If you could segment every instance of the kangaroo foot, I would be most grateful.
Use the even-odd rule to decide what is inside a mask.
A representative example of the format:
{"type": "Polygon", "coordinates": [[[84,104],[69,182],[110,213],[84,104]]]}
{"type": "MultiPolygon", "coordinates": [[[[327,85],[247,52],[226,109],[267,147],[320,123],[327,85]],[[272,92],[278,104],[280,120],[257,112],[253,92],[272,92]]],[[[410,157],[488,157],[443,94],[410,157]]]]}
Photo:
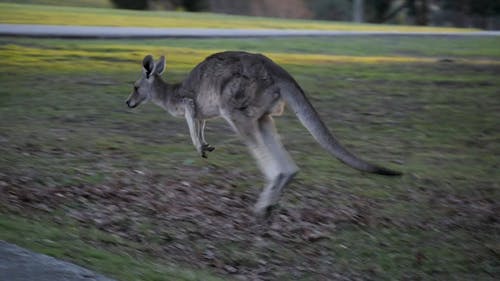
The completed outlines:
{"type": "Polygon", "coordinates": [[[206,158],[208,158],[206,152],[212,152],[215,148],[211,146],[208,144],[203,144],[201,148],[201,157],[206,158]]]}
{"type": "Polygon", "coordinates": [[[207,144],[203,144],[202,146],[202,150],[205,151],[211,152],[216,148],[212,146],[206,143],[207,144]]]}
{"type": "Polygon", "coordinates": [[[264,221],[268,220],[271,216],[273,212],[273,210],[279,209],[280,205],[277,203],[275,204],[266,206],[262,206],[256,205],[253,210],[253,213],[258,221],[264,221]]]}

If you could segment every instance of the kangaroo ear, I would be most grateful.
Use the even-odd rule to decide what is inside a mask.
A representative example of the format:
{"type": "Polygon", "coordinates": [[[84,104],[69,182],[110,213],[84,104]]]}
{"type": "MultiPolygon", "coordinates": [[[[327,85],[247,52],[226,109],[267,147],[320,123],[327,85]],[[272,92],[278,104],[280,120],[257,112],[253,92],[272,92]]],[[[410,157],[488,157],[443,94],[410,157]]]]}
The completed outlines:
{"type": "Polygon", "coordinates": [[[152,74],[155,68],[154,60],[152,56],[153,55],[148,55],[144,57],[143,62],[143,70],[146,77],[147,78],[149,78],[151,74],[152,74]]]}
{"type": "Polygon", "coordinates": [[[166,65],[166,61],[165,56],[161,56],[159,60],[156,63],[155,68],[155,72],[159,75],[160,75],[165,71],[166,65]]]}

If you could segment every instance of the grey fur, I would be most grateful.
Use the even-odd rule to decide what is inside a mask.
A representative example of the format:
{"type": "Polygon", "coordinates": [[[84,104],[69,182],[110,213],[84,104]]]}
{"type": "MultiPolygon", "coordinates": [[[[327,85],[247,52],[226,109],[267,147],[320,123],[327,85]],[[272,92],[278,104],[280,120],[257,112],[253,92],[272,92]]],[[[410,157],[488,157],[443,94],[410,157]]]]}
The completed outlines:
{"type": "Polygon", "coordinates": [[[262,55],[243,52],[223,52],[211,55],[193,69],[182,83],[174,84],[167,84],[160,77],[166,66],[164,57],[154,64],[152,55],[146,56],[143,61],[143,76],[134,84],[134,90],[126,101],[127,105],[132,108],[149,99],[176,117],[184,117],[187,121],[192,141],[198,152],[203,157],[213,149],[205,140],[204,134],[205,120],[218,117],[222,117],[228,122],[249,148],[259,165],[268,182],[260,196],[255,208],[256,215],[265,215],[271,207],[278,202],[284,188],[293,178],[299,170],[283,146],[276,131],[272,116],[282,114],[286,102],[321,146],[331,154],[350,166],[362,171],[387,175],[401,175],[398,172],[370,164],[358,158],[341,146],[324,124],[298,84],[288,72],[268,58],[262,55]]]}

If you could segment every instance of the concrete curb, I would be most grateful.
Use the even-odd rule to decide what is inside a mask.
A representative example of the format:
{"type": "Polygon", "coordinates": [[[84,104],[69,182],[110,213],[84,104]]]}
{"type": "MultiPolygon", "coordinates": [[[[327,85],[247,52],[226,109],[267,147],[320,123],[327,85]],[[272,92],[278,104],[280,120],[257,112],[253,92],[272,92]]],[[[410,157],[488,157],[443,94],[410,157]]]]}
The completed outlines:
{"type": "Polygon", "coordinates": [[[108,38],[112,39],[117,38],[228,38],[283,37],[316,36],[491,36],[500,36],[500,31],[460,32],[400,32],[396,31],[392,32],[384,31],[335,31],[313,30],[271,29],[233,29],[169,28],[118,27],[84,26],[31,25],[15,24],[0,24],[0,36],[12,36],[54,38],[108,38]]]}
{"type": "Polygon", "coordinates": [[[30,280],[45,281],[115,281],[87,269],[68,262],[62,261],[46,255],[35,253],[12,244],[0,240],[0,280],[4,281],[26,281],[30,280]]]}

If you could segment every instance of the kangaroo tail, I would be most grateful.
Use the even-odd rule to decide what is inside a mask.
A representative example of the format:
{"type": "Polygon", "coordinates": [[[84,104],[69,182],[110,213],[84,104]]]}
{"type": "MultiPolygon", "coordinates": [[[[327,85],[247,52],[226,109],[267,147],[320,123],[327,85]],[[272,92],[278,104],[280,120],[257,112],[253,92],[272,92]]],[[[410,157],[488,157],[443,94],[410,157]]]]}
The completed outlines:
{"type": "Polygon", "coordinates": [[[344,163],[356,169],[361,171],[384,175],[393,176],[401,175],[403,173],[368,163],[359,158],[344,148],[332,134],[320,118],[317,112],[306,97],[303,91],[297,83],[291,87],[289,87],[280,92],[283,98],[295,113],[301,122],[321,146],[331,154],[344,163]]]}

